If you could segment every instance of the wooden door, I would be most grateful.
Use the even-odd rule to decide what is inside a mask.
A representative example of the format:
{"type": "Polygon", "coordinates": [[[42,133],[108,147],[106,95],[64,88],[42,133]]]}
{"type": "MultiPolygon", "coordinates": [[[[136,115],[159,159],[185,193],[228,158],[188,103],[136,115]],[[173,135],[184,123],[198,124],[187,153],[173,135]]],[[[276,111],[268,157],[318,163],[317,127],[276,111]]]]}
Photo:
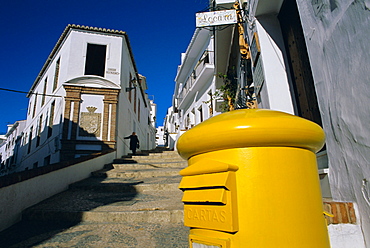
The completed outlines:
{"type": "Polygon", "coordinates": [[[288,63],[292,77],[292,85],[298,111],[298,115],[315,122],[316,124],[322,125],[313,78],[310,64],[305,41],[301,24],[299,14],[295,0],[285,0],[277,19],[279,19],[288,56],[288,63]]]}

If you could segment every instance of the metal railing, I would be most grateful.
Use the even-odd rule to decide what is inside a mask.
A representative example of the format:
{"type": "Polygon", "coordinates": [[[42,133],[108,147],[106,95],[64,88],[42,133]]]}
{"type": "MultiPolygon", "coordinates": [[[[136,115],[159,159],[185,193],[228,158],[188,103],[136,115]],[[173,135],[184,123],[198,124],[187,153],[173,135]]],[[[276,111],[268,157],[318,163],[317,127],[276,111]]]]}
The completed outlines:
{"type": "Polygon", "coordinates": [[[194,69],[192,73],[188,78],[186,82],[183,86],[180,93],[178,95],[179,103],[181,103],[182,99],[184,99],[191,88],[195,83],[197,80],[197,79],[201,74],[205,66],[211,64],[206,62],[205,60],[200,60],[194,69]]]}

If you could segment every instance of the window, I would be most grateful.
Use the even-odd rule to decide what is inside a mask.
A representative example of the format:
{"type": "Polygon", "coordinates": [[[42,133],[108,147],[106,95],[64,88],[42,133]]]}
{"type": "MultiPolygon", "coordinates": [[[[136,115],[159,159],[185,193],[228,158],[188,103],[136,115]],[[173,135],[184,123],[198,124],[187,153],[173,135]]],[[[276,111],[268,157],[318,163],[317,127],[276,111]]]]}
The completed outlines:
{"type": "Polygon", "coordinates": [[[51,165],[50,164],[51,156],[50,155],[44,158],[44,162],[43,166],[51,165]]]}
{"type": "Polygon", "coordinates": [[[202,122],[203,122],[203,112],[202,107],[201,105],[198,109],[199,113],[199,121],[202,122]]]}
{"type": "Polygon", "coordinates": [[[209,107],[209,116],[213,116],[213,96],[212,91],[209,91],[208,94],[210,98],[209,100],[210,104],[209,107]]]}
{"type": "Polygon", "coordinates": [[[45,102],[45,97],[47,89],[47,78],[45,78],[44,85],[43,93],[42,98],[41,106],[43,106],[45,102]]]}
{"type": "Polygon", "coordinates": [[[60,58],[59,58],[56,63],[55,69],[54,80],[53,88],[53,92],[55,91],[58,85],[59,74],[60,68],[60,58]]]}
{"type": "Polygon", "coordinates": [[[129,100],[131,103],[132,97],[131,89],[133,86],[133,82],[132,84],[133,79],[131,74],[130,72],[130,77],[129,86],[130,90],[128,92],[129,96],[129,100]]]}
{"type": "Polygon", "coordinates": [[[33,107],[32,118],[34,118],[36,110],[37,102],[38,95],[36,92],[35,97],[34,106],[33,107]]]}
{"type": "Polygon", "coordinates": [[[55,105],[55,101],[53,101],[51,105],[50,112],[49,120],[48,125],[48,132],[47,136],[48,138],[51,137],[52,133],[53,124],[54,118],[55,105]]]}
{"type": "Polygon", "coordinates": [[[27,153],[30,153],[32,144],[32,139],[33,127],[31,126],[29,135],[28,148],[27,153]]]}
{"type": "Polygon", "coordinates": [[[140,123],[140,99],[138,99],[138,120],[140,123]]]}
{"type": "Polygon", "coordinates": [[[136,107],[137,103],[137,91],[135,87],[134,92],[134,111],[136,114],[136,109],[137,105],[136,107]]]}
{"type": "Polygon", "coordinates": [[[32,102],[30,100],[28,108],[28,115],[30,115],[32,106],[32,102]]]}
{"type": "Polygon", "coordinates": [[[191,128],[194,127],[194,126],[196,122],[196,121],[195,117],[196,119],[195,115],[195,111],[194,107],[191,111],[191,115],[190,119],[191,117],[190,122],[190,126],[191,128]]]}
{"type": "Polygon", "coordinates": [[[205,57],[202,59],[204,59],[204,63],[208,63],[206,64],[210,63],[209,56],[209,52],[207,51],[205,51],[205,57]]]}
{"type": "Polygon", "coordinates": [[[86,61],[85,68],[85,75],[95,75],[99,76],[104,77],[105,73],[106,52],[106,45],[88,44],[87,45],[86,61]]]}
{"type": "Polygon", "coordinates": [[[189,112],[186,116],[185,123],[185,128],[188,129],[188,127],[190,124],[190,117],[189,112]]]}
{"type": "Polygon", "coordinates": [[[23,137],[21,144],[21,146],[25,146],[28,139],[28,135],[26,132],[25,135],[23,137]]]}
{"type": "Polygon", "coordinates": [[[39,122],[37,131],[36,146],[37,148],[40,144],[41,135],[42,123],[42,116],[43,118],[42,114],[39,119],[39,122]]]}

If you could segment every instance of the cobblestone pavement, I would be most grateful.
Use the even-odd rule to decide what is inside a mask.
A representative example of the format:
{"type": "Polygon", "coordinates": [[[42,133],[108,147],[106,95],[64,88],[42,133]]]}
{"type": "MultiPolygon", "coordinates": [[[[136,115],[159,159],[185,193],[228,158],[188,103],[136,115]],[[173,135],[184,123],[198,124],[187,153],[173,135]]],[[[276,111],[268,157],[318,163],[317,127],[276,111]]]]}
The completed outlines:
{"type": "Polygon", "coordinates": [[[124,248],[129,247],[152,248],[184,248],[188,247],[188,243],[187,239],[188,233],[188,228],[174,224],[151,224],[143,223],[131,224],[95,223],[80,223],[74,224],[70,223],[38,222],[27,222],[25,221],[18,224],[0,234],[0,247],[19,248],[33,247],[38,248],[60,247],[77,248],[124,248]]]}

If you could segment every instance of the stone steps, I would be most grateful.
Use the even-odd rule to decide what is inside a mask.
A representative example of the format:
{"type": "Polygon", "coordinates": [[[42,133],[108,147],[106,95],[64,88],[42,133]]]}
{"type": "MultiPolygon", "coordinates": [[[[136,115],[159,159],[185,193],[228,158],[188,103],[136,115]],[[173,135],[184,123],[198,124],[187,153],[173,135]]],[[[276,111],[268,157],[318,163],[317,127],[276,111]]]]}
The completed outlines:
{"type": "Polygon", "coordinates": [[[146,181],[131,179],[131,180],[120,178],[103,178],[105,179],[97,178],[90,178],[74,184],[70,185],[70,189],[77,188],[83,190],[104,190],[112,192],[133,192],[156,191],[177,191],[179,182],[181,180],[181,176],[177,175],[172,177],[160,177],[148,178],[144,180],[146,181]]]}
{"type": "MultiPolygon", "coordinates": [[[[23,216],[23,223],[78,223],[69,228],[67,232],[83,226],[91,232],[97,233],[100,238],[104,239],[103,235],[112,235],[102,230],[100,235],[92,229],[104,226],[108,231],[113,225],[115,230],[122,230],[121,235],[129,235],[138,245],[128,247],[188,247],[187,237],[189,229],[183,226],[183,205],[181,201],[182,193],[178,188],[181,177],[178,172],[186,166],[186,162],[178,156],[176,152],[166,151],[160,153],[144,154],[117,159],[102,170],[94,172],[90,178],[70,185],[69,190],[56,195],[24,211],[23,216]],[[141,235],[146,237],[146,242],[140,237],[133,236],[139,228],[141,235]],[[173,238],[171,232],[164,233],[164,230],[171,230],[179,235],[173,238]],[[128,229],[129,226],[135,226],[135,229],[128,229]],[[166,234],[172,236],[166,238],[166,234]]],[[[102,244],[94,247],[127,247],[116,244],[112,245],[102,244]]],[[[57,245],[51,245],[47,247],[62,247],[57,245]]],[[[70,245],[75,245],[71,241],[70,245]]]]}
{"type": "Polygon", "coordinates": [[[154,164],[158,164],[163,163],[161,164],[172,163],[176,163],[180,165],[182,164],[186,164],[186,161],[181,160],[176,158],[156,158],[152,159],[148,158],[140,158],[136,159],[128,158],[124,158],[120,159],[116,159],[113,163],[114,164],[135,164],[139,163],[154,164]]]}
{"type": "MultiPolygon", "coordinates": [[[[108,222],[114,219],[117,221],[126,221],[131,212],[131,219],[134,223],[136,215],[140,222],[142,218],[155,219],[157,215],[161,219],[165,216],[180,216],[182,213],[182,206],[181,199],[182,193],[177,187],[181,179],[179,172],[184,166],[181,164],[174,167],[152,167],[148,165],[133,163],[131,164],[125,164],[129,169],[113,164],[112,169],[104,169],[99,171],[93,172],[91,178],[70,185],[70,190],[60,193],[25,211],[24,218],[28,220],[42,219],[43,220],[51,220],[58,217],[65,220],[75,220],[101,222],[108,222]]],[[[181,222],[183,218],[179,218],[176,222],[181,222]]],[[[171,157],[172,152],[166,154],[171,157]]],[[[153,157],[159,157],[156,153],[153,157]]]]}
{"type": "Polygon", "coordinates": [[[140,222],[145,223],[156,224],[154,223],[162,224],[166,223],[170,224],[179,223],[182,225],[182,221],[178,221],[183,217],[183,211],[179,210],[158,210],[154,208],[144,208],[140,211],[128,211],[124,212],[118,211],[97,211],[75,212],[56,211],[54,210],[39,212],[31,212],[27,214],[32,217],[25,218],[25,220],[30,221],[57,221],[80,222],[103,223],[129,223],[131,224],[140,222]]]}
{"type": "Polygon", "coordinates": [[[152,169],[143,169],[129,170],[123,169],[103,170],[97,171],[92,173],[94,177],[111,178],[115,178],[136,179],[148,178],[157,177],[162,177],[166,176],[170,177],[173,176],[177,176],[179,172],[179,168],[156,168],[152,169]]]}
{"type": "Polygon", "coordinates": [[[182,193],[180,190],[175,191],[171,190],[167,191],[157,191],[149,190],[138,192],[134,186],[132,188],[124,192],[113,192],[93,190],[68,190],[48,199],[26,211],[25,215],[28,219],[32,219],[29,215],[33,213],[42,212],[51,212],[56,211],[63,212],[117,212],[138,211],[142,211],[146,209],[151,210],[165,210],[182,209],[182,205],[181,201],[174,201],[175,197],[181,199],[182,193]]]}
{"type": "Polygon", "coordinates": [[[127,158],[131,158],[135,160],[138,159],[144,159],[149,157],[150,156],[151,159],[160,159],[158,158],[165,159],[171,159],[169,158],[175,159],[175,158],[181,161],[182,160],[183,162],[183,160],[176,152],[172,151],[170,152],[159,153],[155,153],[148,155],[147,154],[143,154],[131,155],[125,157],[127,158]]]}
{"type": "Polygon", "coordinates": [[[168,167],[173,168],[185,168],[187,165],[187,163],[185,162],[171,161],[167,162],[163,162],[163,161],[158,162],[142,161],[144,162],[130,163],[123,163],[117,164],[119,163],[113,163],[112,166],[116,169],[126,169],[124,170],[141,169],[160,168],[168,167]]]}

